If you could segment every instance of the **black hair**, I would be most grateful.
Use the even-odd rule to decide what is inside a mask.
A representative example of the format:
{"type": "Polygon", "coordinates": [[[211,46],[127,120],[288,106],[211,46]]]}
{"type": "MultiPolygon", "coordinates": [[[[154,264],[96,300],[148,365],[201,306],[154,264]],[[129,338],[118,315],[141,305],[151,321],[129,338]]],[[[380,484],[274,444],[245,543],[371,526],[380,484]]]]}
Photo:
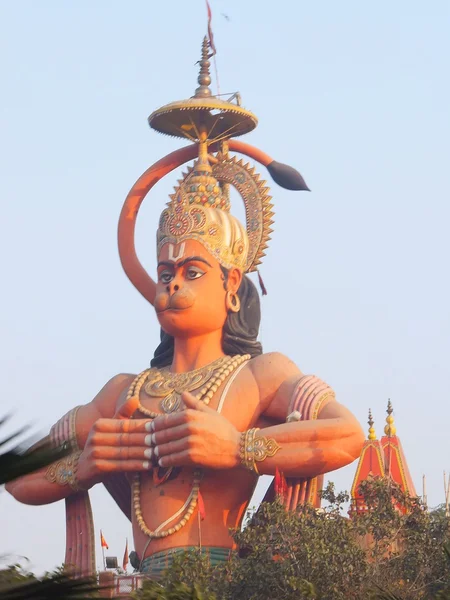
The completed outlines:
{"type": "MultiPolygon", "coordinates": [[[[226,355],[249,354],[252,358],[262,354],[262,345],[257,339],[259,331],[261,316],[259,295],[255,286],[249,278],[244,275],[237,293],[240,301],[240,310],[236,312],[229,312],[223,328],[222,348],[226,355]]],[[[161,329],[160,338],[160,343],[156,349],[151,363],[151,367],[161,368],[169,365],[173,362],[174,348],[174,338],[161,329]]],[[[224,286],[227,290],[228,270],[222,267],[221,268],[225,278],[224,286]]]]}

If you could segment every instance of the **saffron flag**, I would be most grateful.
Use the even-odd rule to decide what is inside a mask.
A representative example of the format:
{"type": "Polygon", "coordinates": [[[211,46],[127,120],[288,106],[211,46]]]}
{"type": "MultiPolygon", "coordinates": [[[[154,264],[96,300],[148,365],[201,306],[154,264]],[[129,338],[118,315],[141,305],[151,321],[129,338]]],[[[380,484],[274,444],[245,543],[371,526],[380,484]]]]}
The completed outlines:
{"type": "Polygon", "coordinates": [[[109,547],[103,535],[102,531],[100,531],[101,543],[101,547],[104,548],[109,549],[109,547]]]}
{"type": "Polygon", "coordinates": [[[198,509],[199,515],[201,520],[204,520],[206,516],[205,506],[204,503],[203,498],[199,490],[198,495],[198,509]]]}
{"type": "Polygon", "coordinates": [[[276,467],[274,486],[275,484],[275,493],[283,502],[287,493],[287,483],[283,473],[276,467]]]}
{"type": "Polygon", "coordinates": [[[209,44],[211,49],[213,53],[213,55],[215,55],[217,51],[214,43],[214,39],[212,31],[211,23],[212,19],[212,13],[210,5],[208,0],[206,0],[207,13],[208,17],[208,32],[209,44]]]}
{"type": "Polygon", "coordinates": [[[128,543],[128,539],[126,539],[126,545],[124,554],[123,558],[123,562],[122,566],[124,571],[126,571],[128,564],[129,560],[128,543]]]}

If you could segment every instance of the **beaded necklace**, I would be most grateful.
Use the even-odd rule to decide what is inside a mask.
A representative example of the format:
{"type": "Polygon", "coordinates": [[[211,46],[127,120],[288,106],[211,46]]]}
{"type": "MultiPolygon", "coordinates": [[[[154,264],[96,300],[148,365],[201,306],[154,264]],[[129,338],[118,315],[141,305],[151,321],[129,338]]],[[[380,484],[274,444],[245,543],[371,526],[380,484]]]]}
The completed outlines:
{"type": "Polygon", "coordinates": [[[230,356],[224,356],[211,363],[196,370],[182,373],[172,373],[168,368],[164,369],[151,369],[148,375],[148,379],[144,386],[145,393],[151,397],[163,397],[160,406],[166,414],[178,411],[182,406],[181,396],[182,392],[190,392],[203,386],[217,373],[220,367],[229,362],[230,356]]]}
{"type": "MultiPolygon", "coordinates": [[[[132,490],[133,498],[133,505],[136,521],[142,532],[150,538],[163,538],[173,534],[185,526],[196,508],[202,474],[201,469],[195,469],[191,491],[186,501],[180,509],[168,519],[162,523],[153,531],[148,528],[143,517],[140,499],[140,474],[136,473],[133,478],[132,490]],[[171,527],[166,529],[163,528],[179,517],[181,518],[171,527]]],[[[238,355],[229,358],[215,371],[206,384],[195,397],[207,405],[224,380],[242,364],[250,359],[250,355],[238,355]]],[[[139,400],[141,388],[145,384],[152,369],[147,369],[136,377],[129,389],[126,400],[135,397],[139,400]]],[[[152,419],[163,414],[148,410],[139,402],[138,411],[152,419]]]]}

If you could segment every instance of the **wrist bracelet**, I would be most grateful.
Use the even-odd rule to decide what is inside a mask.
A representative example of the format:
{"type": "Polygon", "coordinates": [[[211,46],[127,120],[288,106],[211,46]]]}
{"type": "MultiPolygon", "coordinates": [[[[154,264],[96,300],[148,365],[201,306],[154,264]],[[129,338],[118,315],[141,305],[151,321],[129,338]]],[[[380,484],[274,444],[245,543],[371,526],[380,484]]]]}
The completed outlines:
{"type": "Polygon", "coordinates": [[[274,439],[265,437],[256,437],[256,434],[259,430],[259,428],[253,428],[241,433],[240,441],[240,450],[239,454],[242,465],[249,470],[259,475],[256,463],[263,461],[268,457],[274,456],[281,448],[274,439]]]}
{"type": "Polygon", "coordinates": [[[62,486],[69,485],[75,492],[82,491],[86,491],[87,488],[82,487],[78,482],[77,475],[78,462],[82,453],[81,451],[77,451],[49,466],[46,472],[46,479],[52,483],[55,483],[62,486]]]}
{"type": "Polygon", "coordinates": [[[253,449],[254,437],[259,428],[253,428],[241,433],[240,440],[240,460],[242,465],[247,469],[258,474],[257,468],[255,462],[253,455],[253,449]]]}

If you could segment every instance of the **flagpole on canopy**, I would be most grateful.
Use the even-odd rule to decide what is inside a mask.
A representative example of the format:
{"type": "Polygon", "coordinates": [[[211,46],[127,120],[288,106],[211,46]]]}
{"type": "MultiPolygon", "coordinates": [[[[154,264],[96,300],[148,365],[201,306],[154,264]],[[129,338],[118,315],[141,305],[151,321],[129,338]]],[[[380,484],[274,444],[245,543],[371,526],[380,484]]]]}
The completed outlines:
{"type": "Polygon", "coordinates": [[[220,87],[218,73],[216,58],[217,51],[215,46],[214,39],[211,22],[212,22],[212,13],[210,5],[208,0],[206,0],[206,5],[208,22],[207,29],[208,31],[209,45],[212,52],[212,56],[214,61],[214,65],[216,80],[217,92],[217,96],[220,97],[220,87]]]}

